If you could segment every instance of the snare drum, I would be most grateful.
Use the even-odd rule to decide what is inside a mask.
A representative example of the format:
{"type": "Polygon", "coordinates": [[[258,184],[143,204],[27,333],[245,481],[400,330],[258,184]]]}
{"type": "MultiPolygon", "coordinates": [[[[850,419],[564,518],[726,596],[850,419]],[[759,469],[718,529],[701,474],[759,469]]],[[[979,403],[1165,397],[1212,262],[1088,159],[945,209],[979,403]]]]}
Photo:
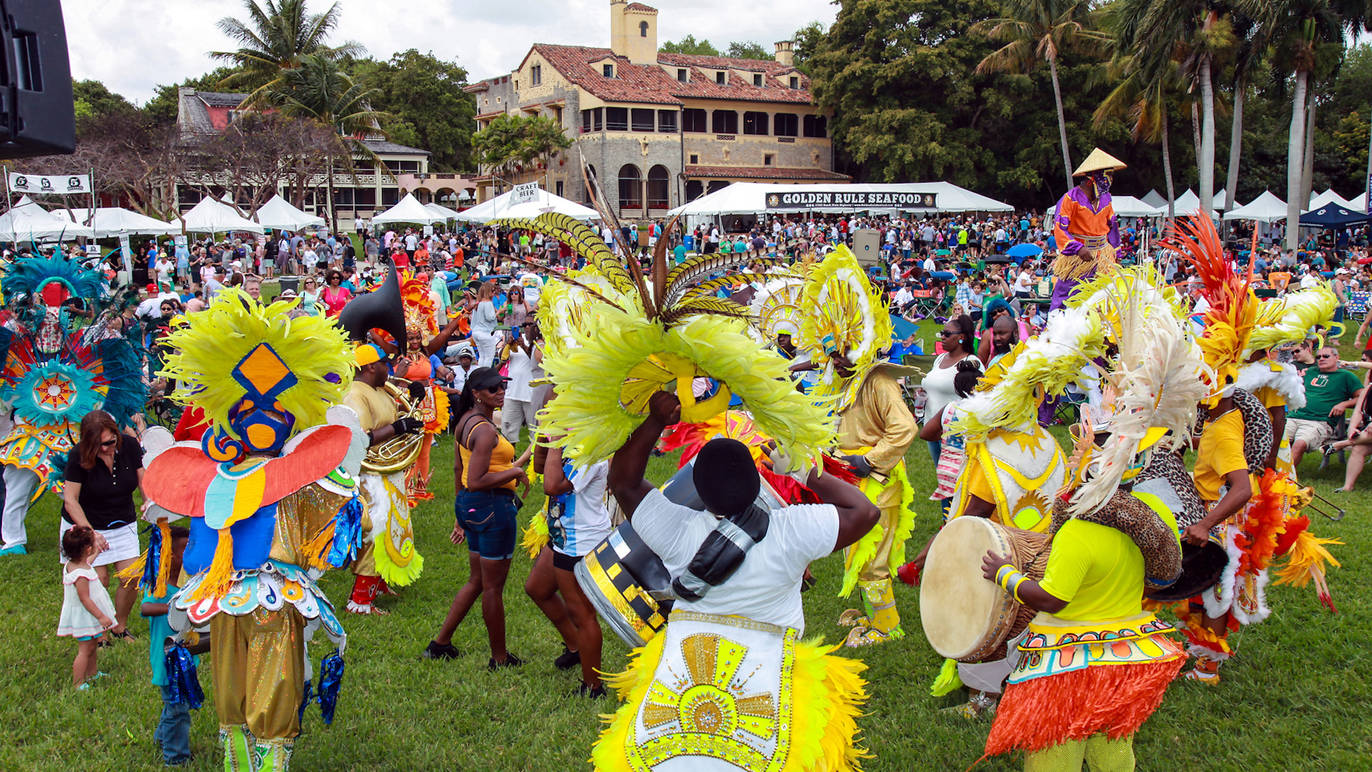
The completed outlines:
{"type": "Polygon", "coordinates": [[[965,516],[956,518],[944,526],[930,546],[920,589],[920,610],[923,629],[931,645],[941,656],[970,664],[1003,658],[1006,642],[1023,631],[1037,611],[1017,602],[996,584],[984,578],[982,564],[988,550],[1007,556],[1020,571],[1035,580],[1043,578],[1049,551],[1049,537],[1045,534],[1005,527],[985,518],[965,516]]]}
{"type": "Polygon", "coordinates": [[[630,522],[624,522],[576,565],[574,572],[577,582],[600,616],[631,647],[643,646],[664,628],[672,606],[670,591],[671,578],[660,558],[638,537],[630,522]]]}

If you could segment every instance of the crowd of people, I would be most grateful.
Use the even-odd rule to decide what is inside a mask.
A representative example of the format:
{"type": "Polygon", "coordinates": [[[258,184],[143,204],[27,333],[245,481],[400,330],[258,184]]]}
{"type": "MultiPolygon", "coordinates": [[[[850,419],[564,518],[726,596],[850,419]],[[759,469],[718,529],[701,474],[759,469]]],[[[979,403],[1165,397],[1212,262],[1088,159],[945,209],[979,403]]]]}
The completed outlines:
{"type": "MultiPolygon", "coordinates": [[[[728,268],[705,276],[704,297],[751,312],[763,354],[837,421],[828,463],[790,457],[782,439],[762,436],[752,451],[698,410],[713,399],[707,367],[677,372],[675,360],[656,360],[675,395],[654,388],[634,407],[635,424],[601,458],[559,441],[586,397],[565,384],[586,308],[653,309],[606,284],[582,283],[606,265],[550,232],[493,227],[264,237],[142,246],[134,262],[132,291],[111,290],[118,266],[10,253],[4,278],[7,330],[74,350],[115,342],[131,349],[139,409],[116,411],[114,392],[70,377],[73,412],[49,426],[16,406],[0,446],[6,489],[1,556],[26,555],[29,502],[45,488],[61,489],[64,592],[58,634],[77,639],[72,687],[97,685],[99,648],[136,637],[128,628],[141,585],[153,681],[165,703],[155,736],[167,765],[190,759],[188,707],[199,706],[194,666],[209,652],[227,759],[253,770],[285,769],[300,722],[310,664],[302,657],[307,624],[324,628],[341,650],[323,659],[315,687],[327,717],[341,672],[342,627],[314,579],[329,567],[357,575],[346,610],[385,614],[379,599],[421,576],[411,517],[421,508],[453,506],[453,544],[466,544],[468,577],[422,656],[454,659],[454,634],[478,604],[489,645],[488,667],[523,664],[507,642],[503,596],[516,551],[533,545],[525,589],[564,644],[556,665],[581,671],[579,694],[593,700],[609,694],[601,669],[602,625],[581,573],[626,521],[672,577],[676,611],[642,640],[650,654],[616,682],[627,699],[595,750],[595,764],[619,769],[619,750],[664,759],[686,751],[655,745],[643,693],[697,636],[748,642],[757,653],[790,640],[777,662],[800,663],[838,686],[809,723],[835,769],[857,759],[855,708],[866,695],[854,661],[802,647],[800,590],[814,582],[807,566],[832,553],[844,554],[843,592],[861,600],[839,620],[853,649],[905,638],[892,580],[919,578],[938,554],[937,538],[907,562],[904,546],[915,513],[907,463],[929,464],[936,487],[920,492],[951,520],[976,515],[1003,527],[1056,534],[1045,575],[1005,555],[988,556],[985,575],[1025,606],[1074,624],[1135,618],[1139,649],[1120,661],[1146,674],[1130,694],[1094,695],[1089,709],[1130,719],[1086,726],[1091,731],[1028,732],[1042,689],[1067,682],[1057,665],[1038,673],[1013,654],[1056,645],[1036,626],[978,662],[948,660],[941,693],[970,689],[960,713],[976,718],[1002,707],[986,751],[1027,750],[1033,762],[1113,759],[1109,768],[1131,768],[1128,737],[1160,700],[1186,655],[1140,605],[1145,563],[1150,576],[1165,561],[1137,530],[1155,508],[1064,524],[1057,490],[1089,490],[1043,427],[1074,413],[1095,420],[1100,443],[1128,383],[1076,376],[1042,404],[1017,407],[1032,423],[969,431],[991,382],[1001,387],[1047,335],[1068,285],[1111,289],[1054,262],[1068,225],[1055,217],[783,215],[754,221],[733,233],[707,223],[680,234],[602,224],[592,230],[628,270],[653,271],[653,252],[678,266],[703,256],[739,253],[728,268]],[[798,294],[835,280],[830,263],[864,230],[876,230],[881,258],[859,269],[871,319],[813,321],[825,304],[780,303],[786,283],[798,294]],[[648,457],[689,424],[691,496],[643,479],[648,457]],[[269,605],[230,599],[253,582],[297,592],[285,631],[261,638],[269,605]],[[454,501],[431,503],[428,450],[449,437],[457,463],[454,501]],[[537,486],[547,495],[546,514],[522,538],[517,520],[519,501],[537,486]],[[262,462],[253,507],[227,507],[219,497],[262,462]],[[402,326],[360,308],[393,292],[402,326]],[[292,457],[313,471],[274,478],[269,459],[292,457]],[[754,504],[768,490],[796,494],[767,514],[754,504]],[[372,458],[410,437],[402,467],[372,458]],[[1107,560],[1129,566],[1129,581],[1096,574],[1107,560]],[[313,401],[282,403],[295,384],[309,381],[313,401]],[[38,457],[15,444],[60,433],[38,457]],[[242,346],[219,351],[216,334],[244,332],[242,346]],[[187,492],[167,481],[175,474],[208,487],[187,492]],[[1038,248],[1037,257],[1009,258],[1016,244],[1038,248]],[[54,300],[42,288],[53,281],[72,290],[54,300]],[[270,352],[286,375],[257,363],[270,352]],[[929,444],[922,454],[906,455],[918,437],[929,444]],[[931,320],[932,341],[911,324],[931,320]]],[[[1372,341],[1360,362],[1340,361],[1336,340],[1362,316],[1355,338],[1366,339],[1372,290],[1366,231],[1293,252],[1231,243],[1229,267],[1285,337],[1204,362],[1211,377],[1235,371],[1202,399],[1195,473],[1182,472],[1196,513],[1173,512],[1177,548],[1216,540],[1238,561],[1236,516],[1257,499],[1263,469],[1294,477],[1305,455],[1346,456],[1346,484],[1353,491],[1372,447],[1372,341]],[[1251,400],[1267,421],[1266,435],[1252,426],[1251,400]],[[1330,306],[1283,322],[1291,309],[1330,306]]],[[[1230,321],[1213,288],[1218,262],[1208,263],[1152,224],[1117,223],[1116,261],[1137,289],[1156,276],[1157,308],[1178,313],[1175,333],[1195,339],[1230,321]]],[[[1260,616],[1240,611],[1226,589],[1175,612],[1195,659],[1184,677],[1215,685],[1230,651],[1227,632],[1260,616]]],[[[732,740],[725,751],[760,760],[781,748],[732,740]]],[[[1099,362],[1134,344],[1103,340],[1099,362]]]]}

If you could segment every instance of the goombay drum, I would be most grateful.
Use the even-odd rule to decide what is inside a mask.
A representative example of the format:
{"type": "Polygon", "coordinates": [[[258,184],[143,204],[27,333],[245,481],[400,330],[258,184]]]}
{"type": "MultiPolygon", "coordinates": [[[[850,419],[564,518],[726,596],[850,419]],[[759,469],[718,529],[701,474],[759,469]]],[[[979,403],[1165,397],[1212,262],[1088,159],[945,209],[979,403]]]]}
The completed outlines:
{"type": "Polygon", "coordinates": [[[630,647],[642,646],[664,628],[672,606],[670,590],[671,577],[658,555],[651,550],[634,531],[630,521],[619,526],[576,565],[574,573],[578,583],[598,613],[630,647]]]}
{"type": "Polygon", "coordinates": [[[1043,577],[1049,550],[1048,535],[1003,526],[984,518],[965,516],[956,518],[945,525],[930,545],[920,588],[920,610],[923,629],[931,645],[941,656],[969,663],[998,659],[1003,656],[1006,642],[1024,630],[1036,612],[1020,603],[994,583],[984,578],[982,564],[988,550],[1007,556],[1019,570],[1035,580],[1043,577]]]}

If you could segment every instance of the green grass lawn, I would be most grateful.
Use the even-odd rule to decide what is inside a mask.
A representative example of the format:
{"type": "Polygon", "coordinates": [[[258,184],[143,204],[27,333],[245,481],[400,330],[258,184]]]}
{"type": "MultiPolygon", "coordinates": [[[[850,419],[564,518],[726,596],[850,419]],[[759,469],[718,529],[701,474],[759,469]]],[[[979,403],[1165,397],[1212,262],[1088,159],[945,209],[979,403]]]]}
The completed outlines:
{"type": "MultiPolygon", "coordinates": [[[[425,559],[424,576],[397,599],[382,599],[390,616],[364,618],[343,614],[349,637],[344,687],[333,726],[326,728],[312,708],[296,750],[297,769],[583,770],[609,701],[589,702],[571,696],[580,673],[556,671],[551,662],[562,648],[552,628],[521,590],[531,562],[518,555],[506,593],[510,650],[529,662],[524,668],[491,673],[479,609],[466,620],[453,641],[468,655],[454,662],[428,662],[418,658],[468,571],[465,550],[448,544],[452,515],[451,443],[447,437],[433,457],[435,499],[416,512],[417,543],[425,559]]],[[[1372,702],[1372,649],[1359,631],[1372,628],[1372,570],[1366,556],[1372,546],[1372,529],[1364,522],[1372,497],[1361,491],[1338,498],[1349,513],[1337,524],[1313,517],[1314,532],[1346,542],[1333,550],[1344,565],[1329,576],[1339,614],[1323,610],[1310,589],[1270,588],[1271,618],[1232,637],[1240,655],[1225,666],[1219,688],[1177,682],[1135,741],[1140,769],[1367,769],[1372,747],[1364,706],[1372,702]]],[[[111,675],[86,693],[72,692],[68,680],[75,643],[54,635],[62,593],[56,556],[57,500],[48,495],[29,516],[30,555],[0,559],[0,618],[5,618],[0,666],[0,745],[5,769],[151,769],[161,765],[152,737],[160,705],[159,692],[148,683],[146,623],[131,620],[140,642],[101,651],[100,668],[111,675]]],[[[963,770],[980,757],[989,723],[970,723],[939,711],[957,703],[956,697],[930,698],[927,688],[941,663],[920,632],[917,590],[897,583],[897,598],[908,636],[897,642],[853,653],[868,663],[871,698],[860,724],[871,758],[867,770],[963,770]]],[[[839,641],[844,631],[833,622],[848,603],[836,597],[842,561],[834,556],[815,564],[820,583],[805,596],[808,635],[839,641]]],[[[932,466],[922,442],[907,454],[919,513],[910,554],[934,532],[940,520],[936,505],[925,498],[933,486],[932,466]]],[[[216,770],[220,754],[209,670],[204,662],[201,677],[208,701],[192,718],[193,770],[216,770]]],[[[1324,495],[1342,482],[1342,468],[1316,471],[1317,459],[1310,456],[1300,471],[1324,495]]],[[[351,585],[351,574],[334,570],[321,583],[341,610],[351,585]]],[[[622,670],[628,649],[607,630],[604,666],[622,670]]],[[[980,766],[986,770],[1019,769],[1019,757],[1004,757],[980,766]]],[[[670,458],[659,458],[649,469],[661,481],[675,468],[670,458]]],[[[525,518],[542,501],[536,494],[525,504],[525,518]]],[[[315,659],[327,651],[321,635],[315,659]]]]}

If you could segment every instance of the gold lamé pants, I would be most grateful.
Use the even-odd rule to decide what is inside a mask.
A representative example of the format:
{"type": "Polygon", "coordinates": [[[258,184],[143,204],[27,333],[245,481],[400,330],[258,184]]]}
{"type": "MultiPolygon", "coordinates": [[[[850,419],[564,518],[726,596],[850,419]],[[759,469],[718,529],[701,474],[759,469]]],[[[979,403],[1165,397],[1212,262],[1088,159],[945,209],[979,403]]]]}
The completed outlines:
{"type": "Polygon", "coordinates": [[[902,485],[894,484],[882,488],[872,495],[869,486],[862,486],[865,491],[880,510],[879,524],[883,530],[883,536],[872,559],[862,566],[859,575],[859,581],[865,582],[891,579],[891,574],[889,565],[901,515],[902,485]]]}
{"type": "Polygon", "coordinates": [[[221,612],[211,619],[211,659],[214,682],[216,711],[222,726],[246,725],[258,742],[295,738],[300,734],[299,709],[303,695],[304,671],[304,619],[295,608],[288,604],[275,612],[258,608],[246,615],[236,616],[221,612]]]}

